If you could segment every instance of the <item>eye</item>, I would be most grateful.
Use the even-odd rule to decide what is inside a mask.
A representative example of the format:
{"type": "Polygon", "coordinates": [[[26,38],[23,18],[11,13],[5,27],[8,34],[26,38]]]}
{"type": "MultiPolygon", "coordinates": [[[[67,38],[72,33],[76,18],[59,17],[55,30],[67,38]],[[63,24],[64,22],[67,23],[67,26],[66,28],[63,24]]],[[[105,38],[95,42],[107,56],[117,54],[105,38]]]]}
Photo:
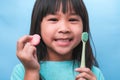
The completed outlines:
{"type": "Polygon", "coordinates": [[[58,21],[58,19],[56,18],[52,18],[48,19],[48,21],[58,21]]]}
{"type": "Polygon", "coordinates": [[[73,22],[76,21],[80,21],[78,19],[74,18],[70,18],[69,21],[73,22]]]}

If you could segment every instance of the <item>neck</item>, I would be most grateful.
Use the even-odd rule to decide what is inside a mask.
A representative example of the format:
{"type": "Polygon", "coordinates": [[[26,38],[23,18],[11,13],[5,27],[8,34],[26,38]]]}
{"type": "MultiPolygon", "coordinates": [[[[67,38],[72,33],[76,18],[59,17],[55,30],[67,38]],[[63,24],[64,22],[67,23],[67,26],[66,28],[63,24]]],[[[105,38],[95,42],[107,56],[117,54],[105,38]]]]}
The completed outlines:
{"type": "Polygon", "coordinates": [[[47,60],[50,61],[63,61],[72,60],[72,53],[70,54],[71,53],[63,55],[59,54],[55,54],[49,53],[48,54],[47,60]]]}

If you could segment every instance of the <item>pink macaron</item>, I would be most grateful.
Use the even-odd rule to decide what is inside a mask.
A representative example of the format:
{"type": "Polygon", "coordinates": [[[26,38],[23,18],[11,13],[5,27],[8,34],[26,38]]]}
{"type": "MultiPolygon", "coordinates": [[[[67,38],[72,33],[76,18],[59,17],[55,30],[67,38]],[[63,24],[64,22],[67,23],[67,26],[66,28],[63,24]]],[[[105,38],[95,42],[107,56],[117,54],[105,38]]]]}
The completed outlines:
{"type": "Polygon", "coordinates": [[[38,34],[34,34],[32,37],[32,41],[31,39],[30,43],[35,46],[39,44],[40,42],[40,36],[38,34]]]}

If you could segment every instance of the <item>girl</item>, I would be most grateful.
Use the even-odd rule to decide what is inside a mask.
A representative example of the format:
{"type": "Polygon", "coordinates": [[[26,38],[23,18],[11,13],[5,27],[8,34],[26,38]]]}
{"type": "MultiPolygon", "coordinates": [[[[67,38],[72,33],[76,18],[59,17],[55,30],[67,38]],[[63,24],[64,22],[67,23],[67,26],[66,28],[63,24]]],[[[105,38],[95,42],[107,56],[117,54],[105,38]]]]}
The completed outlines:
{"type": "Polygon", "coordinates": [[[31,22],[30,34],[20,38],[18,41],[17,46],[17,56],[22,63],[23,64],[19,64],[15,67],[11,77],[11,80],[62,80],[104,80],[104,78],[100,70],[95,66],[96,64],[95,58],[94,58],[89,39],[86,45],[86,67],[84,68],[79,68],[81,57],[82,47],[81,36],[82,32],[88,32],[90,36],[90,34],[88,18],[88,16],[86,8],[83,2],[83,0],[36,0],[35,5],[33,11],[31,22]],[[40,43],[36,46],[32,45],[30,42],[33,34],[39,34],[41,38],[40,43]]]}

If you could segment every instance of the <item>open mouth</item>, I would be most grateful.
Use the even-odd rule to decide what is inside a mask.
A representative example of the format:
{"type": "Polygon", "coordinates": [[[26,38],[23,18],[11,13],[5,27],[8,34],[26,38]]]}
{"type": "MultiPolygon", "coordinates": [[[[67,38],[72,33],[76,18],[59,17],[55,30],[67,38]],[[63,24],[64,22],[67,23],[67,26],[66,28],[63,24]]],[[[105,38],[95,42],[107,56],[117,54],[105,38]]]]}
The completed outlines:
{"type": "Polygon", "coordinates": [[[55,42],[60,46],[69,46],[70,44],[73,39],[74,38],[59,38],[55,39],[55,42]]]}
{"type": "Polygon", "coordinates": [[[57,38],[59,39],[55,39],[55,41],[61,41],[66,42],[74,40],[71,38],[57,38]]]}

